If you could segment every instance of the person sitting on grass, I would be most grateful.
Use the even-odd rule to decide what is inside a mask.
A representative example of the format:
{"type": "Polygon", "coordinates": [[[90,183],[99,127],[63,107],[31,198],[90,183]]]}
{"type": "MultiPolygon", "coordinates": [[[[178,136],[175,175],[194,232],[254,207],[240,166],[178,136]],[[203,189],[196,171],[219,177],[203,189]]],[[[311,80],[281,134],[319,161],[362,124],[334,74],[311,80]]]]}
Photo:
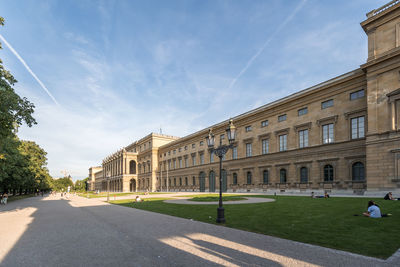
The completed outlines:
{"type": "Polygon", "coordinates": [[[138,196],[136,196],[135,201],[136,202],[142,202],[142,199],[138,196]]]}
{"type": "Polygon", "coordinates": [[[364,216],[372,218],[378,218],[391,216],[391,214],[381,214],[380,208],[379,207],[374,201],[370,200],[368,203],[368,208],[367,212],[363,213],[364,216]]]}

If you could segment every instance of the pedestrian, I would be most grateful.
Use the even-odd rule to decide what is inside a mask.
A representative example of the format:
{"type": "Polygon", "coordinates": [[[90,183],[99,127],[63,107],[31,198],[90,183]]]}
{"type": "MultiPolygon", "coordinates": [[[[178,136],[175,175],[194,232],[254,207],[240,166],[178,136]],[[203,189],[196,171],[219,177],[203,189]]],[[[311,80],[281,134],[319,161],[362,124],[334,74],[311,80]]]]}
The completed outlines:
{"type": "Polygon", "coordinates": [[[8,198],[8,194],[5,192],[2,197],[2,202],[5,206],[7,204],[8,198]]]}

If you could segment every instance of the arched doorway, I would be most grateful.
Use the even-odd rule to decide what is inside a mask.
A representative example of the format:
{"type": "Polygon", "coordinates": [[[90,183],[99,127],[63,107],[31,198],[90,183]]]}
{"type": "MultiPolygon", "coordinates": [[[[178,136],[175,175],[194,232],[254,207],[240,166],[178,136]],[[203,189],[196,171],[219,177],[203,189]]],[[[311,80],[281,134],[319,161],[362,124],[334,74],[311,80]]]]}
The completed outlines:
{"type": "Polygon", "coordinates": [[[226,170],[223,169],[222,172],[222,191],[225,192],[227,191],[227,174],[226,170]]]}
{"type": "Polygon", "coordinates": [[[136,192],[136,180],[135,179],[131,179],[130,182],[130,192],[136,192]]]}
{"type": "Polygon", "coordinates": [[[215,192],[215,175],[214,171],[210,171],[209,176],[209,192],[215,192]]]}
{"type": "Polygon", "coordinates": [[[206,176],[204,172],[200,172],[199,177],[199,182],[200,192],[205,192],[205,176],[206,176]]]}

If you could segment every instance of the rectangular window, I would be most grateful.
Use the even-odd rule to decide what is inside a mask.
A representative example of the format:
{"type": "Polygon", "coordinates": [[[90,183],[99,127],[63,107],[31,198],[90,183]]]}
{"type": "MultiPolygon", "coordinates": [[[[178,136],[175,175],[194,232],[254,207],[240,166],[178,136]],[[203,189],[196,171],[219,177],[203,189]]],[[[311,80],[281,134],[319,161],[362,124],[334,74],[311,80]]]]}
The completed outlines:
{"type": "Polygon", "coordinates": [[[353,100],[364,97],[365,95],[364,89],[351,93],[350,94],[350,100],[353,100]]]}
{"type": "Polygon", "coordinates": [[[267,139],[263,139],[262,142],[262,154],[268,154],[269,152],[269,140],[267,139]]]}
{"type": "Polygon", "coordinates": [[[232,150],[232,159],[237,159],[238,157],[237,151],[237,147],[233,147],[232,150]]]}
{"type": "Polygon", "coordinates": [[[176,154],[176,150],[173,150],[173,154],[176,154]]]}
{"type": "Polygon", "coordinates": [[[204,145],[204,141],[200,141],[200,146],[203,146],[204,145]]]}
{"type": "Polygon", "coordinates": [[[146,150],[146,144],[144,144],[144,150],[146,150]]]}
{"type": "Polygon", "coordinates": [[[361,138],[365,137],[364,124],[364,116],[360,116],[362,117],[352,118],[351,121],[351,138],[354,139],[361,138]]]}
{"type": "Polygon", "coordinates": [[[188,158],[186,156],[185,161],[185,168],[189,167],[188,164],[188,158]]]}
{"type": "Polygon", "coordinates": [[[321,103],[321,108],[323,109],[333,106],[334,102],[333,99],[332,99],[325,101],[321,103]]]}
{"type": "Polygon", "coordinates": [[[196,156],[194,155],[192,155],[192,166],[196,166],[196,156]]]}
{"type": "Polygon", "coordinates": [[[286,151],[287,149],[287,134],[283,135],[280,135],[279,138],[279,151],[286,151]]]}
{"type": "Polygon", "coordinates": [[[176,160],[174,158],[173,163],[173,168],[176,169],[176,160]]]}
{"type": "Polygon", "coordinates": [[[283,115],[278,116],[278,122],[281,122],[286,121],[287,117],[287,115],[285,114],[283,115]]]}
{"type": "Polygon", "coordinates": [[[224,134],[221,134],[220,137],[221,140],[224,140],[225,136],[224,134]]]}
{"type": "Polygon", "coordinates": [[[181,152],[181,148],[180,149],[179,147],[178,152],[181,152]]]}
{"type": "Polygon", "coordinates": [[[184,167],[182,165],[182,159],[180,157],[179,162],[179,168],[180,168],[184,167]]]}
{"type": "Polygon", "coordinates": [[[185,152],[188,148],[187,145],[185,145],[184,148],[185,152]]]}
{"type": "Polygon", "coordinates": [[[246,132],[250,132],[252,129],[252,127],[250,126],[246,126],[245,129],[246,132]]]}
{"type": "Polygon", "coordinates": [[[303,108],[299,110],[298,111],[298,116],[300,116],[304,115],[308,113],[308,108],[306,107],[307,108],[303,108]]]}
{"type": "Polygon", "coordinates": [[[172,169],[171,168],[171,161],[168,161],[168,170],[172,169]]]}
{"type": "Polygon", "coordinates": [[[261,127],[265,127],[268,126],[268,120],[265,120],[261,122],[261,127]]]}
{"type": "Polygon", "coordinates": [[[192,148],[195,148],[195,144],[192,144],[192,148]]]}
{"type": "Polygon", "coordinates": [[[204,154],[200,154],[200,164],[204,164],[204,154]]]}
{"type": "Polygon", "coordinates": [[[168,154],[169,156],[171,153],[171,151],[169,151],[168,154]]]}
{"type": "Polygon", "coordinates": [[[334,125],[332,124],[327,124],[322,126],[323,134],[323,144],[333,143],[334,141],[334,125]]]}
{"type": "Polygon", "coordinates": [[[252,155],[252,145],[251,143],[247,143],[246,146],[246,157],[251,157],[252,155]]]}
{"type": "Polygon", "coordinates": [[[299,131],[299,147],[301,148],[308,147],[308,129],[304,130],[299,131]]]}
{"type": "Polygon", "coordinates": [[[214,154],[213,150],[210,154],[210,163],[213,163],[214,161],[214,154]]]}

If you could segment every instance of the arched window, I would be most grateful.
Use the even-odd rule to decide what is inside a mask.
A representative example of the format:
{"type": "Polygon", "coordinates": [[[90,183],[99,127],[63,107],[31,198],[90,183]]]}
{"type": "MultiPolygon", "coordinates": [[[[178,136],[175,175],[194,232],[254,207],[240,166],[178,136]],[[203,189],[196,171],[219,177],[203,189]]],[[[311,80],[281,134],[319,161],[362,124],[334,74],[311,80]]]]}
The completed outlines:
{"type": "Polygon", "coordinates": [[[143,173],[146,173],[146,165],[147,164],[143,163],[143,173]]]}
{"type": "Polygon", "coordinates": [[[180,176],[179,181],[179,186],[182,186],[182,178],[180,176]]]}
{"type": "Polygon", "coordinates": [[[193,178],[193,185],[196,185],[196,181],[195,176],[191,177],[193,178]]]}
{"type": "Polygon", "coordinates": [[[286,183],[287,181],[287,173],[286,169],[280,169],[280,183],[286,183]]]}
{"type": "Polygon", "coordinates": [[[249,172],[247,172],[247,184],[251,184],[252,182],[252,174],[249,170],[249,172]]]}
{"type": "Polygon", "coordinates": [[[138,171],[140,175],[141,172],[141,164],[138,164],[138,171]]]}
{"type": "Polygon", "coordinates": [[[209,176],[209,192],[215,192],[215,175],[214,171],[210,171],[209,176]]]}
{"type": "Polygon", "coordinates": [[[233,173],[233,184],[236,185],[237,185],[238,181],[237,183],[237,173],[233,173]]]}
{"type": "Polygon", "coordinates": [[[188,177],[185,177],[185,186],[188,186],[188,177]]]}
{"type": "Polygon", "coordinates": [[[328,164],[324,166],[324,181],[329,182],[333,181],[334,177],[334,175],[333,166],[328,164]]]}
{"type": "Polygon", "coordinates": [[[168,179],[169,186],[171,186],[171,179],[168,179]]]}
{"type": "Polygon", "coordinates": [[[308,181],[308,169],[306,167],[302,167],[300,170],[300,182],[303,183],[307,183],[308,181]]]}
{"type": "Polygon", "coordinates": [[[268,184],[269,182],[269,174],[268,170],[264,170],[263,173],[263,184],[268,184]]]}
{"type": "Polygon", "coordinates": [[[129,164],[129,173],[132,174],[136,174],[136,164],[135,160],[131,160],[129,164]]]}
{"type": "Polygon", "coordinates": [[[176,178],[174,178],[174,186],[176,186],[176,178]]]}
{"type": "Polygon", "coordinates": [[[365,175],[364,164],[360,162],[357,162],[352,165],[352,180],[355,181],[364,181],[365,179],[365,175]]]}

